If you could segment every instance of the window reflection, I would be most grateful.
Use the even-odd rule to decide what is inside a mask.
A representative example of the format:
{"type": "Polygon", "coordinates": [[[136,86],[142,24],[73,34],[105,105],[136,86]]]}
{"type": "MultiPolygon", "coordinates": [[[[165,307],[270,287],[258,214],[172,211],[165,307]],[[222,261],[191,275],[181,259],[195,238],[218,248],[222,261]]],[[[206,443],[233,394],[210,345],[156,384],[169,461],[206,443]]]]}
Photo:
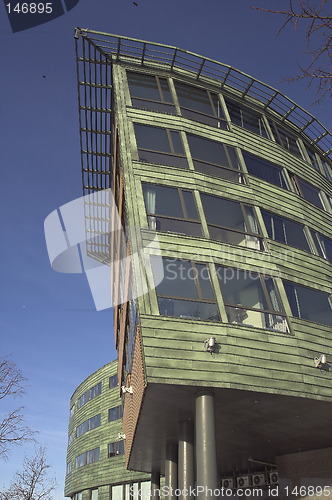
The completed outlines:
{"type": "Polygon", "coordinates": [[[154,111],[171,113],[175,114],[175,108],[169,87],[167,79],[156,76],[127,71],[127,77],[133,106],[154,111]]]}
{"type": "MultiPolygon", "coordinates": [[[[188,261],[163,258],[164,279],[156,288],[160,315],[182,317],[183,318],[216,321],[220,320],[219,313],[207,266],[203,264],[188,261]]],[[[155,261],[153,255],[151,259],[153,271],[155,268],[155,261]]]]}
{"type": "Polygon", "coordinates": [[[145,183],[142,183],[145,205],[150,229],[165,232],[173,232],[182,234],[186,234],[194,236],[202,236],[202,230],[192,192],[176,188],[145,183]]]}
{"type": "Polygon", "coordinates": [[[230,116],[232,122],[240,126],[260,135],[264,137],[269,137],[265,124],[264,120],[261,114],[236,102],[226,98],[225,100],[230,116]]]}
{"type": "Polygon", "coordinates": [[[145,125],[135,123],[135,133],[138,150],[139,160],[143,162],[155,163],[180,168],[188,168],[188,166],[179,132],[170,130],[164,128],[145,125]]]}
{"type": "Polygon", "coordinates": [[[181,109],[182,116],[194,120],[216,127],[225,129],[227,127],[225,118],[223,113],[221,107],[218,95],[208,90],[192,86],[178,81],[174,81],[178,99],[181,109]]]}
{"type": "Polygon", "coordinates": [[[329,238],[311,229],[311,233],[316,247],[319,255],[324,258],[332,262],[332,239],[329,238]]]}
{"type": "Polygon", "coordinates": [[[264,210],[261,210],[263,218],[269,237],[269,238],[309,252],[311,251],[304,230],[304,226],[300,224],[290,220],[276,215],[264,210]]]}
{"type": "Polygon", "coordinates": [[[269,161],[245,151],[243,151],[243,156],[247,167],[248,173],[252,175],[268,182],[282,188],[287,189],[287,185],[283,173],[283,169],[270,162],[269,161]]]}
{"type": "Polygon", "coordinates": [[[303,319],[320,323],[325,325],[332,326],[332,310],[331,295],[325,292],[306,287],[290,282],[284,281],[285,290],[289,301],[293,316],[303,319]]]}
{"type": "Polygon", "coordinates": [[[276,142],[292,153],[301,158],[302,156],[299,147],[297,143],[296,136],[273,121],[269,120],[269,123],[276,142]]]}
{"type": "Polygon", "coordinates": [[[191,134],[187,134],[187,137],[195,169],[196,170],[206,174],[215,176],[235,182],[244,182],[243,174],[239,171],[240,167],[238,157],[235,148],[215,141],[191,134]]]}
{"type": "Polygon", "coordinates": [[[272,278],[265,277],[253,272],[218,266],[217,273],[229,322],[239,324],[285,332],[289,331],[286,319],[283,314],[280,300],[272,278]]]}
{"type": "Polygon", "coordinates": [[[208,227],[210,236],[213,239],[236,245],[246,246],[246,247],[259,250],[264,250],[262,237],[258,236],[260,232],[257,220],[254,212],[253,207],[248,206],[241,203],[205,194],[201,194],[201,198],[208,227]]]}

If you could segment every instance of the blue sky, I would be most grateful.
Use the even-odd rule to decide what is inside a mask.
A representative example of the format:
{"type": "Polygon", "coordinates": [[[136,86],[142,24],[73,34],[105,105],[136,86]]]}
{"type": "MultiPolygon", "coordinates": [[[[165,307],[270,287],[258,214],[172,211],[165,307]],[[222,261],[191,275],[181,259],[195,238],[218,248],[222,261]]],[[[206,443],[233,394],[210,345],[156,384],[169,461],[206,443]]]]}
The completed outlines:
{"type": "MultiPolygon", "coordinates": [[[[85,275],[60,274],[53,271],[48,260],[43,230],[44,219],[56,208],[81,196],[81,182],[75,61],[73,30],[77,26],[178,46],[236,67],[277,88],[315,115],[326,127],[331,128],[331,115],[326,102],[319,106],[311,106],[315,98],[314,91],[301,82],[291,85],[280,81],[286,76],[294,74],[297,62],[304,60],[301,51],[305,50],[302,29],[295,32],[290,28],[275,36],[282,18],[251,10],[250,5],[280,9],[289,5],[287,0],[138,0],[139,6],[135,7],[131,0],[80,0],[78,5],[65,15],[39,27],[13,34],[5,15],[5,7],[1,5],[0,38],[2,56],[1,97],[2,102],[1,125],[1,237],[1,354],[10,354],[28,380],[27,396],[14,404],[24,405],[27,424],[39,431],[38,440],[47,447],[48,458],[59,483],[56,500],[63,498],[69,398],[76,387],[86,376],[115,357],[111,309],[96,312],[85,275]]],[[[24,454],[32,451],[30,446],[15,447],[8,462],[0,465],[0,490],[8,485],[14,471],[20,467],[24,454]]]]}

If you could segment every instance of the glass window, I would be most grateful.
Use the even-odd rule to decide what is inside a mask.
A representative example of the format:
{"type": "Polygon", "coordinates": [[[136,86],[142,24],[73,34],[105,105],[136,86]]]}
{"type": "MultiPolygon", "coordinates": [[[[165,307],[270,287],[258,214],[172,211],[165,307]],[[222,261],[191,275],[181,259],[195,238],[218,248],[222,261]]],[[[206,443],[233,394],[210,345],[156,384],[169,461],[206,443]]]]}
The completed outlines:
{"type": "Polygon", "coordinates": [[[179,132],[170,130],[163,128],[139,124],[135,123],[135,132],[138,149],[138,152],[140,161],[145,162],[156,163],[181,168],[188,168],[187,160],[186,160],[182,142],[179,132]]]}
{"type": "Polygon", "coordinates": [[[332,262],[332,239],[329,238],[311,229],[311,233],[319,255],[332,262]]]}
{"type": "Polygon", "coordinates": [[[72,405],[70,409],[70,418],[74,415],[75,411],[75,405],[72,405]]]}
{"type": "Polygon", "coordinates": [[[109,410],[109,420],[110,422],[122,418],[123,410],[123,409],[122,405],[119,405],[110,409],[109,410]]]}
{"type": "Polygon", "coordinates": [[[194,236],[202,236],[202,230],[199,221],[193,194],[193,192],[176,188],[145,183],[142,183],[145,205],[150,229],[166,232],[173,232],[182,234],[186,234],[194,236]]]}
{"type": "Polygon", "coordinates": [[[85,465],[86,465],[86,453],[84,453],[76,457],[76,468],[79,468],[85,465]]]}
{"type": "Polygon", "coordinates": [[[313,186],[302,179],[292,174],[292,179],[296,190],[298,194],[308,201],[320,208],[325,209],[320,194],[319,190],[313,186]]]}
{"type": "Polygon", "coordinates": [[[264,221],[270,239],[272,239],[306,251],[311,251],[306,237],[303,225],[281,217],[267,211],[261,210],[264,221]]]}
{"type": "Polygon", "coordinates": [[[225,100],[230,116],[232,122],[255,133],[268,138],[268,133],[265,125],[264,120],[261,114],[255,111],[229,99],[225,99],[225,100]]]}
{"type": "Polygon", "coordinates": [[[111,497],[112,500],[123,500],[123,485],[114,485],[116,486],[112,486],[112,490],[111,497]]]}
{"type": "Polygon", "coordinates": [[[91,492],[91,500],[98,500],[98,489],[92,489],[91,492]]]}
{"type": "Polygon", "coordinates": [[[305,148],[309,158],[310,162],[319,173],[320,171],[320,169],[318,160],[316,155],[314,149],[309,146],[305,143],[304,144],[305,148]]]}
{"type": "Polygon", "coordinates": [[[68,437],[68,445],[69,445],[73,442],[74,436],[74,432],[71,432],[68,437]]]}
{"type": "Polygon", "coordinates": [[[99,383],[98,384],[86,391],[78,400],[78,408],[82,407],[85,404],[90,400],[97,396],[101,394],[102,389],[102,385],[103,384],[99,383]]]}
{"type": "Polygon", "coordinates": [[[108,456],[109,458],[112,457],[125,454],[124,453],[124,442],[125,441],[121,440],[120,441],[109,443],[108,448],[108,456]]]}
{"type": "Polygon", "coordinates": [[[111,389],[117,387],[118,383],[117,373],[116,375],[115,373],[115,375],[111,376],[109,380],[109,388],[111,389]]]}
{"type": "MultiPolygon", "coordinates": [[[[156,286],[160,314],[167,316],[175,316],[185,318],[215,321],[219,321],[219,314],[214,293],[210,279],[209,271],[206,265],[182,260],[163,258],[163,265],[164,277],[160,284],[156,286]]],[[[153,255],[151,258],[153,271],[156,272],[157,267],[153,255]]]]}
{"type": "Polygon", "coordinates": [[[78,437],[95,428],[101,425],[101,413],[97,415],[92,417],[81,424],[77,427],[77,433],[76,431],[77,437],[78,437]]]}
{"type": "Polygon", "coordinates": [[[100,460],[100,447],[96,448],[87,452],[86,453],[86,463],[88,464],[93,463],[100,460]]]}
{"type": "Polygon", "coordinates": [[[250,153],[243,151],[243,156],[247,167],[248,173],[252,175],[268,182],[282,188],[287,189],[287,185],[285,181],[283,173],[283,169],[264,159],[250,153]]]}
{"type": "Polygon", "coordinates": [[[324,173],[327,178],[331,183],[332,181],[332,167],[327,161],[323,161],[322,164],[324,173]]]}
{"type": "Polygon", "coordinates": [[[288,332],[288,328],[286,320],[283,314],[280,300],[272,278],[261,276],[255,272],[217,266],[217,273],[228,318],[229,323],[244,325],[275,330],[282,332],[288,332]]]}
{"type": "Polygon", "coordinates": [[[237,182],[243,182],[243,176],[239,171],[240,167],[235,148],[215,141],[191,134],[187,134],[188,141],[195,169],[196,170],[203,173],[223,178],[237,182]]]}
{"type": "Polygon", "coordinates": [[[290,282],[284,281],[285,290],[289,301],[293,316],[303,319],[319,323],[330,326],[332,326],[332,316],[331,295],[325,292],[306,287],[290,282]]]}
{"type": "Polygon", "coordinates": [[[181,108],[181,112],[184,117],[204,123],[213,126],[221,128],[226,128],[226,121],[223,113],[221,107],[218,95],[208,90],[192,86],[178,81],[174,81],[175,86],[179,103],[181,108]]]}
{"type": "Polygon", "coordinates": [[[72,468],[72,462],[68,462],[66,468],[66,474],[69,474],[71,472],[72,468]]]}
{"type": "Polygon", "coordinates": [[[296,138],[293,134],[274,122],[269,120],[269,123],[273,133],[276,142],[292,153],[301,158],[302,156],[299,147],[297,143],[296,138]]]}
{"type": "Polygon", "coordinates": [[[167,79],[152,75],[143,74],[127,71],[127,77],[133,106],[159,112],[175,113],[175,107],[171,95],[167,79]]]}
{"type": "Polygon", "coordinates": [[[241,203],[205,194],[201,194],[201,198],[208,227],[210,236],[213,239],[227,243],[244,246],[260,250],[264,250],[262,238],[256,237],[260,232],[257,220],[253,208],[245,205],[241,203]]]}

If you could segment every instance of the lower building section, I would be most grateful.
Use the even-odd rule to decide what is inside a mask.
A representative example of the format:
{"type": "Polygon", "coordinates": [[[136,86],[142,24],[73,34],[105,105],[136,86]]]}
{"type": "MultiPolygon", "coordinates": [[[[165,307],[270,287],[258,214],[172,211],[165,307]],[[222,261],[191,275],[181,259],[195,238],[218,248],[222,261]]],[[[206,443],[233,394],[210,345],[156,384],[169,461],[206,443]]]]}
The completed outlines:
{"type": "Polygon", "coordinates": [[[149,498],[148,493],[150,489],[150,474],[126,470],[124,452],[125,436],[122,429],[122,400],[120,396],[117,375],[117,362],[113,361],[89,376],[75,391],[71,399],[68,435],[67,464],[65,486],[65,496],[78,500],[125,500],[136,497],[149,498]]]}

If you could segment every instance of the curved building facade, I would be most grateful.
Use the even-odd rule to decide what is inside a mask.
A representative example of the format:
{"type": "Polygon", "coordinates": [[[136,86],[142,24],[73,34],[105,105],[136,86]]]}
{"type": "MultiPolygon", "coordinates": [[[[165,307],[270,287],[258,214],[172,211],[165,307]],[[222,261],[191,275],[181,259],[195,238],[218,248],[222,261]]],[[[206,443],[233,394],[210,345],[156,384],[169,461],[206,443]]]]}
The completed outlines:
{"type": "Polygon", "coordinates": [[[150,488],[149,477],[145,474],[129,471],[125,468],[124,445],[122,426],[122,401],[119,395],[117,380],[117,362],[113,361],[99,369],[84,380],[74,392],[70,401],[70,417],[68,431],[68,443],[65,488],[65,495],[75,500],[109,500],[110,496],[114,499],[129,498],[130,491],[134,492],[141,491],[144,498],[144,492],[150,488]]]}
{"type": "MultiPolygon", "coordinates": [[[[107,215],[112,231],[97,231],[87,224],[88,254],[98,260],[113,263],[114,330],[119,359],[118,376],[124,405],[123,422],[126,462],[131,469],[165,475],[165,484],[182,488],[195,484],[215,488],[227,479],[234,489],[241,483],[253,487],[253,476],[266,492],[278,476],[296,485],[308,477],[331,484],[332,464],[331,412],[332,310],[331,296],[332,258],[332,198],[331,135],[313,116],[273,88],[233,68],[177,48],[86,30],[76,29],[84,194],[101,195],[103,189],[111,189],[116,208],[107,215]],[[127,237],[120,238],[115,213],[127,237]]],[[[208,498],[205,493],[198,492],[198,499],[208,498]]],[[[89,220],[97,219],[91,211],[89,220]]]]}

